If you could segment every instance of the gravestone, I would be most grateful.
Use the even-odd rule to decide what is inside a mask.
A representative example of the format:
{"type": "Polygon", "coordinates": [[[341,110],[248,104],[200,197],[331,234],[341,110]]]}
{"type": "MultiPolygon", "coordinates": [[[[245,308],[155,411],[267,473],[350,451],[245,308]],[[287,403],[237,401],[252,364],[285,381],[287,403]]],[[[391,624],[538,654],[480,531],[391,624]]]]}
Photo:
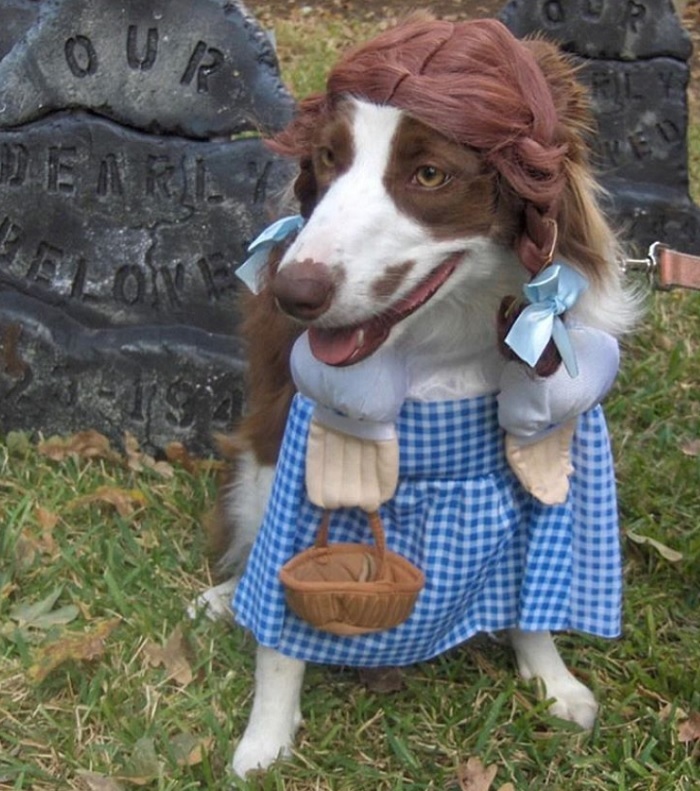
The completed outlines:
{"type": "Polygon", "coordinates": [[[0,60],[0,432],[21,428],[51,434],[95,428],[118,442],[130,430],[147,450],[157,451],[176,439],[198,454],[212,450],[212,433],[227,429],[242,409],[244,357],[237,335],[236,281],[231,271],[245,256],[247,245],[270,219],[270,199],[290,177],[286,166],[266,149],[258,134],[282,128],[293,114],[293,102],[280,81],[275,54],[268,39],[242,5],[218,0],[45,0],[40,4],[0,0],[0,27],[25,31],[0,60]]]}
{"type": "Polygon", "coordinates": [[[609,195],[607,209],[637,252],[642,253],[657,239],[685,252],[700,253],[700,211],[688,194],[687,140],[689,60],[693,48],[689,36],[681,25],[670,0],[510,0],[499,17],[517,37],[539,32],[555,41],[581,65],[580,78],[588,87],[598,127],[591,139],[595,162],[609,195]]]}

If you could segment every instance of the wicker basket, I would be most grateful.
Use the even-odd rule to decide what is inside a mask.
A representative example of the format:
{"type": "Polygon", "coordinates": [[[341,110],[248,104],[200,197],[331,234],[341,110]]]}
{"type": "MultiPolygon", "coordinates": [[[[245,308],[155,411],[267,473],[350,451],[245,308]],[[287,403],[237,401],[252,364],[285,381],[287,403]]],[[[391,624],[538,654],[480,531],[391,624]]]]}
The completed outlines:
{"type": "Polygon", "coordinates": [[[328,544],[330,515],[326,510],[314,546],[293,557],[280,570],[280,580],[285,588],[288,605],[299,617],[321,630],[344,636],[361,634],[389,629],[398,625],[409,617],[425,581],[423,573],[405,558],[386,549],[384,530],[378,513],[367,514],[376,545],[344,543],[328,544]]]}

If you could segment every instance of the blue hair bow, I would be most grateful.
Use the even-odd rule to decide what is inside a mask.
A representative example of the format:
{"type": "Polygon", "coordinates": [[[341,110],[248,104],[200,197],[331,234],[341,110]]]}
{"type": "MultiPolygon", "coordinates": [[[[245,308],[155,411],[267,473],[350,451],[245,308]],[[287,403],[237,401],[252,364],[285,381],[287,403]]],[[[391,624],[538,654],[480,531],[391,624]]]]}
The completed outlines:
{"type": "Polygon", "coordinates": [[[282,218],[264,229],[248,247],[248,251],[251,255],[235,271],[235,275],[245,283],[252,293],[257,294],[261,288],[259,276],[269,257],[270,252],[275,245],[293,233],[298,231],[303,225],[304,221],[300,215],[295,215],[282,218]]]}
{"type": "Polygon", "coordinates": [[[529,304],[516,320],[505,339],[505,343],[525,362],[534,367],[540,358],[549,340],[553,340],[569,375],[575,378],[578,374],[578,367],[574,351],[565,325],[560,316],[572,307],[588,286],[588,281],[576,271],[564,264],[557,263],[540,272],[532,281],[523,287],[523,292],[529,304]]]}

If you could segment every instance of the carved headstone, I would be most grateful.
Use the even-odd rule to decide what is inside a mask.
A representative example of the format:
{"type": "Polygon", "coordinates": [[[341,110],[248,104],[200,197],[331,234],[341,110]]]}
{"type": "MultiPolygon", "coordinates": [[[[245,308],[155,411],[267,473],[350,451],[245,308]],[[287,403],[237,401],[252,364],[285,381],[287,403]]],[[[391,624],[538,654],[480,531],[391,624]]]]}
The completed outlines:
{"type": "MultiPolygon", "coordinates": [[[[243,354],[236,336],[236,283],[231,271],[244,256],[247,245],[269,218],[268,198],[287,180],[286,167],[266,150],[257,133],[282,128],[292,115],[293,103],[280,81],[275,56],[267,37],[241,5],[212,0],[44,0],[38,18],[0,61],[0,432],[18,428],[56,434],[94,427],[118,441],[129,430],[151,451],[177,439],[197,453],[211,450],[211,433],[227,428],[242,406],[243,354]]],[[[0,15],[8,3],[16,10],[18,0],[0,0],[0,15]]]]}
{"type": "Polygon", "coordinates": [[[557,42],[581,64],[580,77],[589,89],[598,126],[591,140],[602,182],[610,194],[610,213],[639,252],[643,252],[657,239],[687,252],[700,252],[700,211],[690,198],[688,188],[687,143],[688,108],[686,90],[689,78],[690,38],[681,25],[670,0],[511,0],[501,12],[501,20],[519,37],[539,31],[557,42]]]}

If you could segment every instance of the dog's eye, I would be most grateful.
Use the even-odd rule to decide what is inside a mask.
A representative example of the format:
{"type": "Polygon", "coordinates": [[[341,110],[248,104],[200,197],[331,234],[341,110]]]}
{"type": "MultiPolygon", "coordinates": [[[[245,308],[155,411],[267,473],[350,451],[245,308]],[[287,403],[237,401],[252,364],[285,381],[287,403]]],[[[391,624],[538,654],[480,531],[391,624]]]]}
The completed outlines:
{"type": "Polygon", "coordinates": [[[413,182],[424,188],[433,189],[442,186],[450,180],[449,174],[437,167],[430,165],[426,165],[418,168],[413,177],[413,182]]]}
{"type": "Polygon", "coordinates": [[[318,149],[318,158],[319,162],[323,167],[330,168],[334,167],[335,163],[335,159],[334,152],[330,148],[323,146],[318,149]]]}

